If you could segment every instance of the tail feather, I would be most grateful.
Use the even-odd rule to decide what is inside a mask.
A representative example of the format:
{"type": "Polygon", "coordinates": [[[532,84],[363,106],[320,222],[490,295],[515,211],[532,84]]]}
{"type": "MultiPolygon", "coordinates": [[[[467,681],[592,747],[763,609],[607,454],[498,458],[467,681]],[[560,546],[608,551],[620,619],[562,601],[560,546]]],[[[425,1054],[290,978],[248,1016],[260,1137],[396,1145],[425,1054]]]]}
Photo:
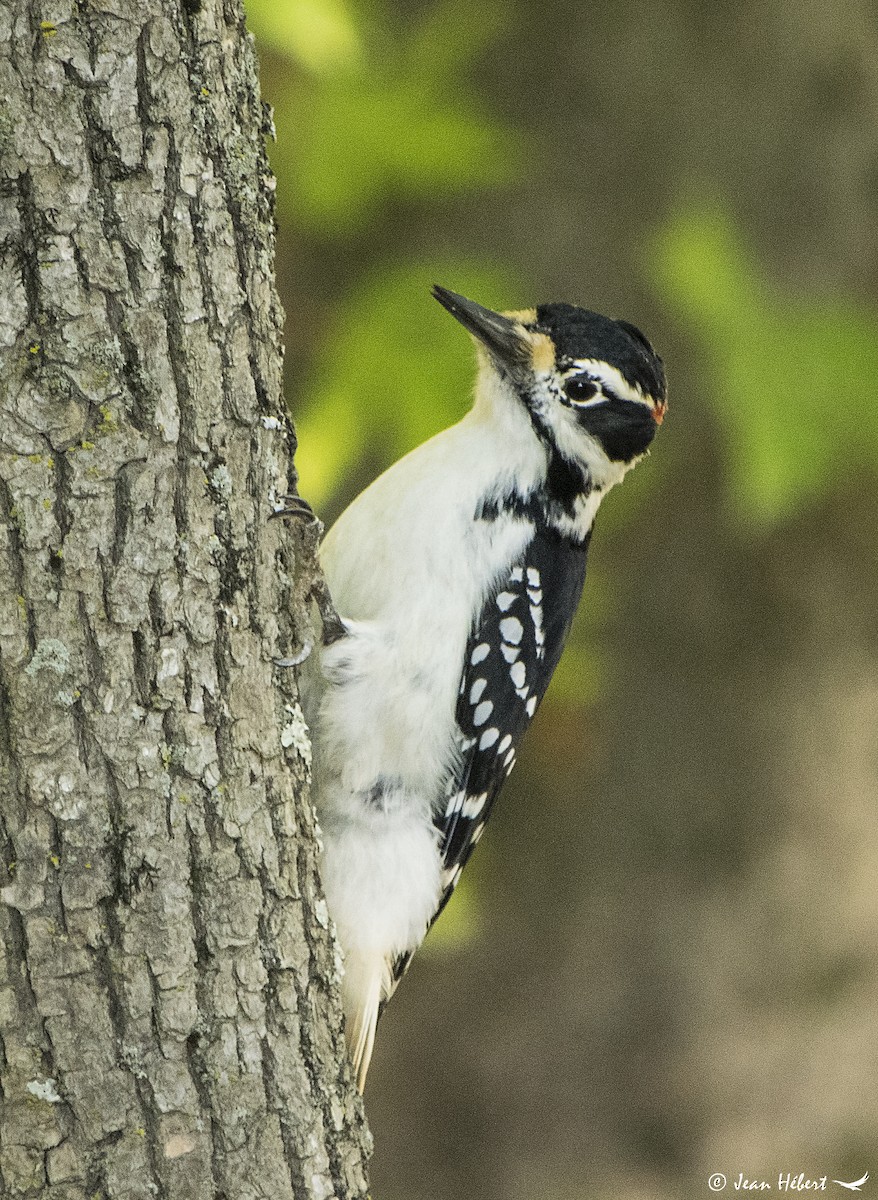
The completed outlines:
{"type": "Polygon", "coordinates": [[[374,1046],[375,1032],[383,1001],[390,988],[390,974],[389,965],[385,959],[367,959],[351,956],[345,961],[345,971],[342,987],[342,995],[345,1017],[346,1039],[356,1078],[359,1092],[363,1093],[374,1046]]]}

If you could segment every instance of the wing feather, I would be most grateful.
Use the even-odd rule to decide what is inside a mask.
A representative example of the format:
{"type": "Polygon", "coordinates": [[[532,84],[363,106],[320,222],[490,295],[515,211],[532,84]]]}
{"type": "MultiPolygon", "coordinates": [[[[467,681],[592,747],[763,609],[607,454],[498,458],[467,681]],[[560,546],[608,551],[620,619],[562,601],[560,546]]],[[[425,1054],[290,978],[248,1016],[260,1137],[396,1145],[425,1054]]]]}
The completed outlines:
{"type": "MultiPolygon", "coordinates": [[[[577,544],[547,528],[537,529],[526,550],[488,597],[469,637],[462,668],[456,715],[460,753],[459,766],[448,781],[443,809],[435,815],[443,864],[443,892],[431,925],[443,911],[481,834],[501,786],[514,767],[517,749],[558,664],[585,580],[588,540],[577,544]]],[[[394,981],[402,977],[411,956],[407,954],[394,964],[394,981]]]]}

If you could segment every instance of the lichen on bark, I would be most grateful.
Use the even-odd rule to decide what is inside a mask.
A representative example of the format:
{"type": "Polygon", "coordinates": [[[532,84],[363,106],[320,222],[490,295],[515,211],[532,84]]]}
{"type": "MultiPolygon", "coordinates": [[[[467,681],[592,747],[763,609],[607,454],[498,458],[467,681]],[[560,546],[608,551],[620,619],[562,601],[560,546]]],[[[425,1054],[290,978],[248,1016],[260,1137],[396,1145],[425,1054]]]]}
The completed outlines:
{"type": "Polygon", "coordinates": [[[272,664],[296,642],[302,606],[294,580],[296,533],[268,520],[275,496],[291,487],[293,437],[280,400],[281,314],[274,287],[272,190],[252,48],[237,0],[165,5],[157,0],[106,0],[41,7],[17,0],[0,11],[0,414],[0,1196],[7,1197],[245,1200],[364,1195],[368,1137],[346,1064],[334,983],[339,969],[316,874],[316,827],[307,794],[309,764],[293,677],[272,664]]]}

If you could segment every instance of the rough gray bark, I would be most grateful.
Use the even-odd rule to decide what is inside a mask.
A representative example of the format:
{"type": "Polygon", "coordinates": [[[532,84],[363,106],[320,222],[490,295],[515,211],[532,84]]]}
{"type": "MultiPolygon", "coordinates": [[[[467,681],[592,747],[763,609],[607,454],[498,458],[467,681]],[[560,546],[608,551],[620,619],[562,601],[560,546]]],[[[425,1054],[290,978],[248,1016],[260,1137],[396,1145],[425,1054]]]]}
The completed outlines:
{"type": "Polygon", "coordinates": [[[244,1200],[364,1195],[367,1135],[345,1062],[334,983],[337,963],[315,874],[314,819],[306,795],[308,743],[291,676],[271,663],[293,645],[293,532],[267,519],[273,495],[287,488],[292,436],[280,402],[280,311],[274,288],[271,194],[253,57],[238,1],[103,0],[54,7],[52,24],[24,0],[0,7],[0,357],[0,1197],[244,1200]]]}

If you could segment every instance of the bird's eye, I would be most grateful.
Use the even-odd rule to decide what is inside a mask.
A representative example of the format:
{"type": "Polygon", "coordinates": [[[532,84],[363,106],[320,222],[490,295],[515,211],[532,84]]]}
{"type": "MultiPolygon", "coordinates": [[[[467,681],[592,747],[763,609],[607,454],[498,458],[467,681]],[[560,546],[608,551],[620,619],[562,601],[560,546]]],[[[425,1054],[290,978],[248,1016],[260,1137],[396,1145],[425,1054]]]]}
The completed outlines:
{"type": "Polygon", "coordinates": [[[572,402],[581,403],[593,398],[598,393],[598,385],[586,375],[579,375],[568,379],[564,384],[564,392],[572,402]]]}

